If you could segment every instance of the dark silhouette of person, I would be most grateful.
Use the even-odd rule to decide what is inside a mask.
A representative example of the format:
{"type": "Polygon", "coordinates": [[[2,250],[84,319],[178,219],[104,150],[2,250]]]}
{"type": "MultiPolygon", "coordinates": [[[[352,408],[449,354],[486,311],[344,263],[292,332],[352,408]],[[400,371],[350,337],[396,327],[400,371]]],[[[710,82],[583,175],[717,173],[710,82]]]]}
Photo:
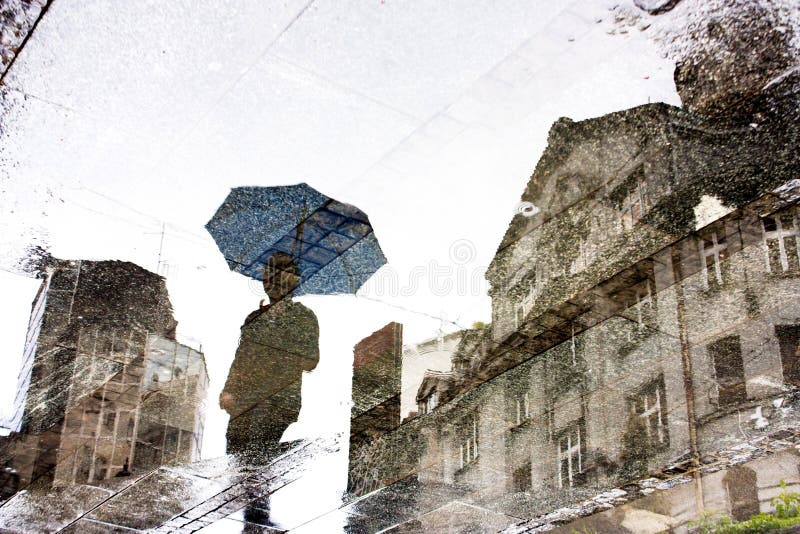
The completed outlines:
{"type": "Polygon", "coordinates": [[[276,252],[265,265],[263,285],[270,302],[249,315],[242,326],[239,345],[225,385],[220,396],[220,405],[230,416],[227,432],[227,452],[255,459],[265,459],[277,445],[286,428],[297,419],[301,405],[301,382],[303,371],[311,371],[316,367],[319,357],[319,328],[315,314],[302,304],[292,301],[291,296],[300,279],[298,266],[291,256],[276,252]]]}

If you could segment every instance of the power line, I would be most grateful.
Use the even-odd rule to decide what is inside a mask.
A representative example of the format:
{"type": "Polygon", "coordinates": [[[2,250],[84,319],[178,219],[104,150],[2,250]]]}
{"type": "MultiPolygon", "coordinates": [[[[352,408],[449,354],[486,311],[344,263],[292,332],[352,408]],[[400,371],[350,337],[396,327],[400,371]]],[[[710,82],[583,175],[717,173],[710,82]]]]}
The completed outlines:
{"type": "Polygon", "coordinates": [[[194,232],[175,223],[166,221],[162,218],[142,211],[128,204],[101,192],[85,186],[83,186],[74,189],[84,190],[123,207],[135,213],[161,223],[165,223],[175,230],[185,233],[203,241],[204,237],[194,232]]]}

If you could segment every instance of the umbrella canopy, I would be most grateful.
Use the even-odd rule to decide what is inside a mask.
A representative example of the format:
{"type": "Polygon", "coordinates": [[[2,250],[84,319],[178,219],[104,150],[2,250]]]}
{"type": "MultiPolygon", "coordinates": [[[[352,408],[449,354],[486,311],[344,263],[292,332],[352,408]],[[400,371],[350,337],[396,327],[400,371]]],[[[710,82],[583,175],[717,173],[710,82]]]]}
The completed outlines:
{"type": "Polygon", "coordinates": [[[356,207],[332,199],[302,182],[296,185],[269,187],[238,187],[233,189],[206,226],[232,270],[257,280],[263,280],[264,268],[270,257],[279,252],[292,256],[299,269],[300,281],[292,294],[296,296],[306,294],[322,295],[355,293],[386,261],[366,215],[356,207]]]}

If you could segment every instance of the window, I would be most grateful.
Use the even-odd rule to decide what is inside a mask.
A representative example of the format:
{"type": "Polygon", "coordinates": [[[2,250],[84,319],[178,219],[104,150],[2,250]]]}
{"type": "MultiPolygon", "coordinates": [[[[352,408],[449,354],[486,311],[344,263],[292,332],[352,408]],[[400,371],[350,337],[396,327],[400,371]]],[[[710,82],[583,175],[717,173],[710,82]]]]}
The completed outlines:
{"type": "Polygon", "coordinates": [[[580,238],[578,244],[578,253],[576,257],[572,262],[570,266],[570,274],[576,274],[582,272],[594,261],[596,254],[595,248],[583,238],[580,238]]]}
{"type": "Polygon", "coordinates": [[[147,468],[151,468],[160,465],[163,458],[160,450],[155,447],[150,443],[140,442],[137,441],[135,452],[135,460],[136,464],[140,469],[147,468]]]}
{"type": "Polygon", "coordinates": [[[703,277],[704,283],[706,289],[713,289],[721,286],[723,282],[723,272],[721,262],[728,257],[728,246],[724,235],[712,232],[705,237],[700,238],[699,243],[701,262],[702,268],[704,273],[703,277]]]}
{"type": "Polygon", "coordinates": [[[434,391],[424,399],[420,404],[420,411],[421,415],[423,415],[432,412],[438,404],[438,391],[434,391]]]}
{"type": "Polygon", "coordinates": [[[97,417],[99,417],[100,411],[93,407],[84,409],[81,421],[80,435],[84,437],[94,437],[97,427],[97,417]]]}
{"type": "Polygon", "coordinates": [[[430,413],[437,406],[437,402],[438,398],[437,392],[434,391],[427,399],[426,402],[426,413],[430,413]]]}
{"type": "Polygon", "coordinates": [[[571,389],[580,388],[588,378],[586,371],[586,364],[584,356],[585,350],[584,338],[576,333],[573,328],[572,336],[567,340],[546,352],[543,358],[548,379],[544,385],[545,395],[560,395],[571,389]]]}
{"type": "Polygon", "coordinates": [[[645,283],[644,286],[636,291],[636,300],[634,305],[636,312],[637,323],[640,329],[644,327],[649,316],[653,308],[653,302],[652,295],[649,283],[645,283]]]}
{"type": "Polygon", "coordinates": [[[105,425],[108,429],[113,430],[115,422],[116,422],[116,412],[112,411],[105,413],[105,422],[104,420],[105,425]]]}
{"type": "Polygon", "coordinates": [[[650,448],[657,448],[661,446],[667,446],[669,442],[668,430],[666,416],[667,410],[663,377],[660,378],[644,387],[641,392],[630,400],[631,417],[639,418],[637,428],[642,428],[642,439],[646,439],[650,448]]]}
{"type": "Polygon", "coordinates": [[[530,461],[513,471],[513,492],[524,492],[529,491],[532,487],[532,468],[530,461]]]}
{"type": "Polygon", "coordinates": [[[532,309],[537,297],[538,292],[538,288],[535,279],[531,279],[528,283],[528,291],[523,299],[523,303],[525,306],[526,313],[532,309]]]}
{"type": "Polygon", "coordinates": [[[585,443],[585,427],[582,419],[559,433],[556,441],[557,449],[557,464],[558,468],[557,481],[559,488],[571,487],[583,484],[585,480],[585,458],[586,454],[585,443]]]}
{"type": "Polygon", "coordinates": [[[525,318],[530,310],[532,309],[536,299],[537,293],[537,288],[535,280],[529,280],[527,290],[521,299],[520,299],[515,308],[515,328],[519,328],[524,322],[525,318]]]}
{"type": "Polygon", "coordinates": [[[180,430],[172,427],[167,427],[165,432],[164,441],[164,453],[166,458],[173,459],[177,453],[178,445],[180,438],[180,430]]]}
{"type": "Polygon", "coordinates": [[[530,419],[530,406],[529,395],[527,392],[522,395],[518,396],[515,400],[515,420],[517,426],[530,419]]]}
{"type": "Polygon", "coordinates": [[[623,477],[638,477],[647,473],[650,460],[659,452],[669,448],[669,437],[667,417],[667,407],[663,375],[645,385],[628,398],[629,412],[626,428],[621,441],[623,448],[620,458],[623,477]]]}
{"type": "Polygon", "coordinates": [[[718,403],[720,407],[738,403],[746,400],[746,389],[743,362],[739,335],[733,335],[718,340],[708,345],[707,349],[709,356],[712,360],[715,371],[718,388],[718,403]]]}
{"type": "Polygon", "coordinates": [[[524,323],[525,313],[524,307],[522,303],[519,303],[515,309],[515,329],[517,329],[524,323]]]}
{"type": "Polygon", "coordinates": [[[648,326],[654,326],[655,318],[655,299],[651,288],[652,282],[650,278],[631,288],[631,292],[626,295],[630,304],[625,316],[635,323],[635,328],[626,328],[627,338],[628,342],[638,342],[640,338],[639,334],[643,333],[648,326]]]}
{"type": "Polygon", "coordinates": [[[459,426],[458,434],[459,438],[460,462],[460,468],[463,468],[477,459],[479,453],[479,449],[478,445],[479,441],[477,417],[473,416],[462,422],[459,426]]]}
{"type": "Polygon", "coordinates": [[[797,232],[794,214],[785,214],[775,217],[764,217],[762,221],[765,251],[768,271],[774,273],[800,270],[800,257],[798,257],[797,232]]]}
{"type": "Polygon", "coordinates": [[[737,465],[732,467],[728,470],[723,478],[723,482],[729,498],[731,514],[736,521],[745,521],[760,512],[760,504],[758,490],[757,473],[752,469],[742,465],[737,465]]]}
{"type": "Polygon", "coordinates": [[[640,176],[624,197],[621,206],[621,218],[623,230],[630,230],[642,217],[647,207],[646,186],[643,180],[643,172],[639,171],[640,176]]]}
{"type": "Polygon", "coordinates": [[[784,382],[794,385],[800,385],[800,325],[776,325],[775,329],[779,344],[783,373],[784,382]]]}
{"type": "Polygon", "coordinates": [[[79,484],[88,482],[91,468],[91,452],[87,446],[83,445],[75,452],[74,463],[74,470],[75,482],[79,484]]]}
{"type": "Polygon", "coordinates": [[[107,476],[107,463],[104,457],[98,455],[95,460],[95,464],[93,476],[93,480],[104,480],[107,476]]]}

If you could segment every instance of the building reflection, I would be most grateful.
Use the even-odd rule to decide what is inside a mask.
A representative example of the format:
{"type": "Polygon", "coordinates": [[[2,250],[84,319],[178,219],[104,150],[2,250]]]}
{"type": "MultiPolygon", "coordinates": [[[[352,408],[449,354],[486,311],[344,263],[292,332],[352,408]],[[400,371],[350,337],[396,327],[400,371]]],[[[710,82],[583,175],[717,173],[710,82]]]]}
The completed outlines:
{"type": "Polygon", "coordinates": [[[202,352],[175,341],[175,326],[163,278],[127,262],[53,261],[48,267],[34,303],[19,382],[10,434],[2,440],[2,454],[5,470],[3,493],[6,497],[25,487],[45,488],[90,483],[146,471],[164,464],[199,460],[208,377],[202,352]]]}
{"type": "MultiPolygon", "coordinates": [[[[488,270],[492,301],[492,325],[460,332],[449,370],[433,369],[425,372],[417,392],[418,414],[393,431],[377,432],[371,440],[351,442],[351,456],[372,457],[350,467],[351,488],[364,488],[360,499],[345,507],[359,530],[365,510],[381,506],[389,511],[373,528],[435,529],[436,511],[457,501],[475,507],[462,515],[467,526],[489,516],[506,526],[582,500],[670,467],[698,474],[704,456],[798,424],[797,387],[800,383],[800,248],[798,160],[784,148],[797,145],[797,72],[726,115],[709,118],[663,104],[651,104],[579,122],[561,119],[550,129],[549,144],[521,198],[540,209],[515,215],[488,270]],[[416,492],[411,512],[395,510],[393,486],[416,492]],[[378,463],[380,469],[357,470],[378,463]]],[[[727,494],[734,517],[749,517],[756,509],[750,471],[745,467],[726,471],[727,494]]]]}

